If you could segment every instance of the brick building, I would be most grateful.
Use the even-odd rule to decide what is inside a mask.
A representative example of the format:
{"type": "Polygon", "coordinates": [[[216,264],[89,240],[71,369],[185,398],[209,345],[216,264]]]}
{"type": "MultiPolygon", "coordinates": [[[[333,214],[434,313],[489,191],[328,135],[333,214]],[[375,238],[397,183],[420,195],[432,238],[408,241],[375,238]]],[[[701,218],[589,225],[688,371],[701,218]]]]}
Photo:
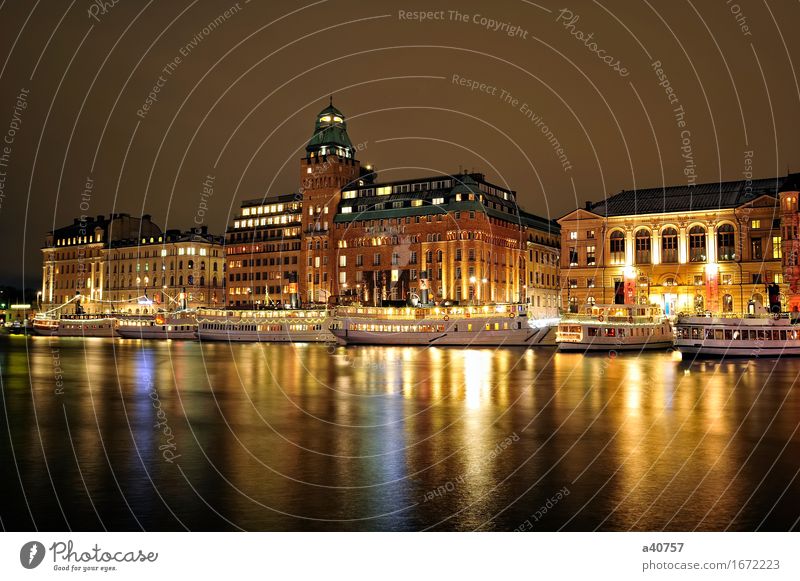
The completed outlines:
{"type": "Polygon", "coordinates": [[[352,301],[374,304],[418,297],[423,301],[488,302],[528,301],[543,309],[557,307],[559,225],[519,209],[515,192],[489,183],[478,173],[431,176],[406,180],[376,183],[372,168],[362,168],[348,135],[345,116],[331,104],[318,114],[313,133],[300,164],[300,192],[244,202],[227,234],[228,305],[254,308],[264,304],[300,304],[352,301]]]}

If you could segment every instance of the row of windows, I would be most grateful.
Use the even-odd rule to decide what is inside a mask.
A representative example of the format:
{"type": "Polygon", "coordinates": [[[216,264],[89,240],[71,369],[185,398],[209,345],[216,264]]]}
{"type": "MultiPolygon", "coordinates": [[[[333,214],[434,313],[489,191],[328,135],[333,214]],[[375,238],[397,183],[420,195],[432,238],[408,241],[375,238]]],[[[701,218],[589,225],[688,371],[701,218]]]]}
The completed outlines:
{"type": "MultiPolygon", "coordinates": [[[[717,229],[717,261],[733,261],[737,259],[734,228],[728,224],[724,224],[717,229]]],[[[706,230],[701,226],[695,226],[688,231],[688,262],[705,262],[707,258],[707,243],[706,230]]],[[[662,233],[660,259],[662,263],[679,263],[678,232],[673,228],[666,228],[662,233]]],[[[634,264],[650,264],[652,260],[651,246],[652,240],[648,230],[638,230],[634,239],[634,264]]],[[[625,235],[622,231],[616,230],[609,235],[609,263],[615,265],[626,264],[626,242],[625,235]]],[[[765,258],[762,237],[750,238],[750,260],[761,260],[765,258]]],[[[772,259],[780,259],[782,255],[782,240],[780,236],[772,236],[772,259]]],[[[586,248],[586,265],[590,266],[596,264],[596,246],[589,244],[586,248]]],[[[569,247],[569,266],[580,265],[577,247],[569,247]]]]}

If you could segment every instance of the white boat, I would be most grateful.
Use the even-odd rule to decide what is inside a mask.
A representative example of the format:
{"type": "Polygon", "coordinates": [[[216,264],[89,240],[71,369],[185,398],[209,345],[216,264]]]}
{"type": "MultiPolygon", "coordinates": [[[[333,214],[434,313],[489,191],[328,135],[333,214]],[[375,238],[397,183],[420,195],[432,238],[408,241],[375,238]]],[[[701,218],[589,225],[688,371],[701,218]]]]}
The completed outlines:
{"type": "Polygon", "coordinates": [[[683,354],[734,357],[766,357],[795,356],[800,355],[800,323],[789,318],[788,314],[769,314],[762,308],[759,313],[733,317],[691,316],[680,316],[676,323],[676,346],[683,354]]]}
{"type": "Polygon", "coordinates": [[[194,312],[187,311],[170,313],[159,313],[154,315],[134,317],[127,317],[120,319],[116,332],[120,337],[134,339],[181,339],[192,340],[196,339],[197,323],[194,312]]]}
{"type": "Polygon", "coordinates": [[[53,336],[98,337],[114,337],[118,322],[117,318],[112,315],[98,314],[75,314],[73,315],[62,315],[56,318],[44,316],[34,318],[33,325],[34,333],[38,335],[53,336]]]}
{"type": "Polygon", "coordinates": [[[198,309],[196,317],[197,321],[197,337],[202,341],[257,342],[335,342],[329,328],[333,321],[332,312],[327,309],[245,310],[198,309]]]}
{"type": "Polygon", "coordinates": [[[345,345],[365,345],[480,346],[531,346],[541,341],[556,321],[531,320],[527,315],[527,305],[488,305],[460,307],[365,307],[357,306],[336,308],[336,322],[332,331],[339,343],[345,345]]]}
{"type": "Polygon", "coordinates": [[[658,305],[629,305],[623,304],[584,306],[582,312],[565,314],[559,323],[556,341],[561,351],[612,351],[654,349],[664,349],[674,346],[674,333],[669,322],[658,305]]]}

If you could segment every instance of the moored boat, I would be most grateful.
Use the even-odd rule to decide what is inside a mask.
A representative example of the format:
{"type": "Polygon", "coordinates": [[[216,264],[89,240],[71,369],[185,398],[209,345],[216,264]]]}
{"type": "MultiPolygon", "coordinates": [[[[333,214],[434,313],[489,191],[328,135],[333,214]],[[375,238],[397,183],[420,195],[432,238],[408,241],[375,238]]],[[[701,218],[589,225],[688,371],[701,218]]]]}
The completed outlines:
{"type": "Polygon", "coordinates": [[[336,309],[336,322],[332,331],[339,343],[345,345],[369,344],[374,345],[473,346],[530,346],[538,343],[546,336],[549,329],[556,322],[531,319],[527,316],[527,305],[508,305],[461,306],[447,307],[364,307],[360,306],[340,307],[336,309]]]}
{"type": "Polygon", "coordinates": [[[566,313],[559,323],[556,341],[561,351],[612,351],[654,349],[664,349],[674,346],[674,333],[669,322],[658,305],[632,305],[622,304],[602,305],[585,305],[581,313],[566,313]]]}
{"type": "Polygon", "coordinates": [[[33,329],[35,334],[49,336],[105,337],[113,337],[119,321],[113,315],[101,314],[71,314],[58,317],[38,316],[33,320],[33,329]]]}
{"type": "Polygon", "coordinates": [[[259,342],[333,342],[334,338],[329,329],[333,320],[331,311],[327,309],[241,310],[198,309],[196,317],[197,321],[197,337],[202,341],[259,342]]]}
{"type": "Polygon", "coordinates": [[[789,318],[788,314],[769,314],[763,308],[761,312],[740,316],[717,317],[696,315],[679,317],[676,323],[676,346],[683,354],[718,357],[767,357],[796,356],[800,355],[800,323],[789,318]]]}
{"type": "Polygon", "coordinates": [[[192,340],[196,339],[197,323],[194,312],[190,311],[181,311],[170,313],[158,313],[154,315],[121,318],[116,333],[122,338],[137,339],[174,339],[192,340]]]}

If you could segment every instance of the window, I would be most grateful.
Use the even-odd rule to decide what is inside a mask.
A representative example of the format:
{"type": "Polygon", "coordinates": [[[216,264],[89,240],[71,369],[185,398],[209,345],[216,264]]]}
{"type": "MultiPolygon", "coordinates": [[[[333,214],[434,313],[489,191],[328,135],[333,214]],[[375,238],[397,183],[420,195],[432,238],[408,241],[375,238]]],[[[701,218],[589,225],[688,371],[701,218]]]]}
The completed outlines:
{"type": "Polygon", "coordinates": [[[578,235],[577,231],[573,231],[569,232],[569,239],[572,240],[576,240],[578,239],[578,235]]]}
{"type": "Polygon", "coordinates": [[[625,260],[625,239],[623,231],[616,230],[610,234],[610,260],[611,264],[624,264],[625,260]]]}
{"type": "Polygon", "coordinates": [[[722,308],[723,312],[729,313],[733,311],[733,297],[729,294],[724,294],[722,302],[722,308]]]}
{"type": "Polygon", "coordinates": [[[380,265],[381,263],[380,257],[381,259],[380,253],[375,253],[373,259],[373,265],[380,265]]]}
{"type": "Polygon", "coordinates": [[[577,266],[578,264],[578,254],[575,247],[570,247],[569,250],[569,265],[572,266],[577,266]]]}
{"type": "Polygon", "coordinates": [[[751,229],[760,229],[761,227],[760,220],[751,220],[751,226],[750,224],[751,229]]]}
{"type": "Polygon", "coordinates": [[[595,231],[593,230],[588,230],[587,233],[587,239],[594,239],[595,237],[595,231]]]}
{"type": "Polygon", "coordinates": [[[455,260],[457,261],[461,261],[462,259],[462,250],[461,248],[457,248],[455,254],[455,260]]]}
{"type": "Polygon", "coordinates": [[[697,286],[703,285],[704,284],[703,277],[702,275],[694,275],[694,284],[697,286]]]}
{"type": "Polygon", "coordinates": [[[725,285],[732,285],[733,283],[733,279],[732,274],[722,274],[722,284],[725,285]]]}
{"type": "Polygon", "coordinates": [[[594,288],[595,286],[595,279],[593,278],[587,278],[587,288],[594,288]]]}
{"type": "Polygon", "coordinates": [[[706,229],[698,225],[693,227],[689,231],[689,262],[702,262],[706,261],[706,229]]]}
{"type": "Polygon", "coordinates": [[[671,277],[668,278],[664,280],[664,286],[676,286],[676,282],[675,278],[671,277]]]}
{"type": "Polygon", "coordinates": [[[356,266],[363,266],[363,255],[359,254],[356,257],[356,266]]]}
{"type": "Polygon", "coordinates": [[[342,267],[346,267],[347,263],[347,259],[346,255],[340,255],[339,258],[339,266],[342,267]]]}
{"type": "Polygon", "coordinates": [[[729,224],[723,224],[718,228],[717,235],[717,260],[722,261],[728,261],[735,260],[735,242],[734,227],[729,224]]]}
{"type": "Polygon", "coordinates": [[[775,273],[773,276],[773,282],[777,284],[782,284],[784,281],[783,274],[779,273],[775,273]]]}
{"type": "Polygon", "coordinates": [[[772,255],[773,259],[782,259],[782,240],[780,236],[772,236],[772,255]]]}
{"type": "Polygon", "coordinates": [[[662,250],[661,263],[678,263],[678,234],[676,229],[670,227],[664,229],[662,232],[662,250]]]}
{"type": "Polygon", "coordinates": [[[592,245],[593,246],[587,246],[586,250],[587,254],[587,265],[596,265],[596,247],[592,245]]]}
{"type": "Polygon", "coordinates": [[[650,232],[641,228],[635,235],[635,260],[636,264],[650,264],[651,260],[651,241],[650,232]]]}
{"type": "Polygon", "coordinates": [[[436,197],[438,198],[433,198],[432,203],[434,205],[443,205],[444,203],[444,198],[442,197],[436,197]]]}
{"type": "Polygon", "coordinates": [[[759,284],[757,285],[763,284],[762,281],[762,276],[759,272],[758,274],[752,274],[752,284],[759,284]]]}
{"type": "Polygon", "coordinates": [[[569,279],[569,288],[577,288],[578,284],[577,279],[569,279]]]}
{"type": "Polygon", "coordinates": [[[751,260],[759,260],[763,258],[762,239],[760,238],[752,238],[751,241],[751,260]]]}

